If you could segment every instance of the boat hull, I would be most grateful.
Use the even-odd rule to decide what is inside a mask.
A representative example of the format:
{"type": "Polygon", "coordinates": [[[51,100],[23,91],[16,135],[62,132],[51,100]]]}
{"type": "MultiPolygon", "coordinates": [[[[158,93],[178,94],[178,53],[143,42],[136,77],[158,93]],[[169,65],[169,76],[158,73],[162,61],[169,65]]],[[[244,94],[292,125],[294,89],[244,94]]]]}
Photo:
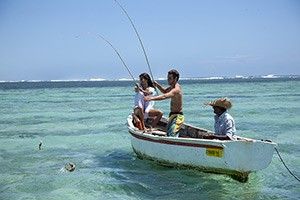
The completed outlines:
{"type": "Polygon", "coordinates": [[[236,141],[228,140],[224,141],[220,140],[213,140],[189,138],[177,138],[153,135],[148,133],[144,133],[128,125],[129,132],[131,136],[131,144],[134,151],[139,157],[157,161],[164,164],[196,168],[206,172],[210,172],[226,174],[236,177],[239,181],[246,181],[249,173],[266,168],[270,163],[273,156],[275,143],[255,140],[242,140],[236,141]]]}

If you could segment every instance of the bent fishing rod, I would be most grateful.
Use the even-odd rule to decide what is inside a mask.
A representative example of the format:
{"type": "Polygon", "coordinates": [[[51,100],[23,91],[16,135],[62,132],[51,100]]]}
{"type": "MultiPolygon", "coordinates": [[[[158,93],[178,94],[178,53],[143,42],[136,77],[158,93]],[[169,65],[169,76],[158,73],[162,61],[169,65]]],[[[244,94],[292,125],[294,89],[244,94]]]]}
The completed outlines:
{"type": "Polygon", "coordinates": [[[101,35],[99,34],[96,35],[97,39],[99,37],[103,40],[108,44],[110,45],[110,46],[115,52],[118,56],[124,66],[127,70],[135,84],[136,86],[137,84],[137,83],[129,68],[126,64],[125,62],[118,51],[112,44],[111,42],[110,42],[105,38],[101,35]]]}
{"type": "Polygon", "coordinates": [[[148,57],[145,50],[143,43],[139,34],[132,20],[127,12],[123,6],[116,0],[114,0],[116,3],[122,10],[125,14],[129,20],[138,38],[138,39],[143,51],[143,53],[145,57],[148,68],[152,79],[153,82],[154,80],[152,72],[148,58],[148,57]]]}

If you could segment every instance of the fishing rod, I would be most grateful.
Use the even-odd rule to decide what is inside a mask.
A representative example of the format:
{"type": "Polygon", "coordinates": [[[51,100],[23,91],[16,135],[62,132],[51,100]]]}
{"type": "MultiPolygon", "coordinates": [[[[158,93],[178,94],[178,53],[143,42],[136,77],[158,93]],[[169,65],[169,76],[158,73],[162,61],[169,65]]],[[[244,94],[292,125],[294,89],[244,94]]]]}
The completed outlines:
{"type": "Polygon", "coordinates": [[[143,43],[139,34],[132,20],[127,12],[123,6],[116,0],[114,0],[116,3],[122,10],[125,14],[129,20],[138,38],[138,39],[143,51],[143,53],[145,57],[148,68],[152,79],[153,82],[154,80],[152,72],[148,58],[148,57],[145,50],[143,43]]]}
{"type": "Polygon", "coordinates": [[[110,45],[110,46],[115,52],[118,56],[122,63],[125,67],[130,75],[136,86],[137,84],[137,83],[129,68],[126,64],[125,62],[118,51],[112,44],[112,43],[107,40],[107,39],[102,36],[103,35],[97,34],[99,35],[95,35],[98,36],[108,44],[110,45]]]}

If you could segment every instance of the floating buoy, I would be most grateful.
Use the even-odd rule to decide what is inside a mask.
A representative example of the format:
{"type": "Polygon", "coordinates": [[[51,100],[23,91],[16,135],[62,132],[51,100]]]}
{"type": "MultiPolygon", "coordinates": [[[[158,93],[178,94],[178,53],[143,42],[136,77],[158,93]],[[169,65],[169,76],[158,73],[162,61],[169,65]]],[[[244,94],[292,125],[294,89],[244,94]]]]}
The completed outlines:
{"type": "Polygon", "coordinates": [[[75,169],[76,165],[75,164],[70,162],[71,163],[67,163],[65,166],[65,169],[70,172],[73,172],[75,169]]]}

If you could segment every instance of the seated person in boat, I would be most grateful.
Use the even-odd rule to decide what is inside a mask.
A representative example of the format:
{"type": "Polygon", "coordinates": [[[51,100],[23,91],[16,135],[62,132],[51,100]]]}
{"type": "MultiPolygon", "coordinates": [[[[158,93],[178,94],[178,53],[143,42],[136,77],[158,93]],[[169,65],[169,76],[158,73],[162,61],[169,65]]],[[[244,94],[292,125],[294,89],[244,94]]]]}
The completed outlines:
{"type": "Polygon", "coordinates": [[[215,130],[215,135],[220,136],[228,136],[230,139],[235,134],[236,130],[235,126],[235,122],[233,118],[233,117],[226,111],[232,107],[232,105],[231,101],[227,98],[222,98],[215,100],[208,103],[206,104],[212,106],[215,114],[214,119],[215,117],[215,122],[214,126],[215,130]]]}
{"type": "Polygon", "coordinates": [[[132,115],[133,117],[133,124],[141,130],[145,130],[145,124],[144,120],[146,120],[150,118],[152,119],[152,124],[151,122],[150,126],[155,127],[161,118],[163,114],[160,110],[154,109],[154,102],[152,101],[144,101],[144,96],[152,96],[156,94],[153,84],[153,83],[148,73],[143,73],[139,75],[140,81],[140,85],[135,86],[135,92],[136,92],[134,100],[134,111],[132,115]]]}
{"type": "Polygon", "coordinates": [[[184,121],[184,116],[182,110],[182,91],[181,87],[178,82],[179,78],[179,74],[178,71],[173,69],[169,71],[167,76],[169,87],[167,88],[162,87],[160,84],[154,81],[154,86],[158,88],[163,94],[158,96],[145,96],[145,101],[156,101],[168,99],[170,98],[171,99],[170,106],[170,110],[168,122],[167,127],[167,134],[168,136],[177,137],[179,136],[179,131],[184,121]]]}

